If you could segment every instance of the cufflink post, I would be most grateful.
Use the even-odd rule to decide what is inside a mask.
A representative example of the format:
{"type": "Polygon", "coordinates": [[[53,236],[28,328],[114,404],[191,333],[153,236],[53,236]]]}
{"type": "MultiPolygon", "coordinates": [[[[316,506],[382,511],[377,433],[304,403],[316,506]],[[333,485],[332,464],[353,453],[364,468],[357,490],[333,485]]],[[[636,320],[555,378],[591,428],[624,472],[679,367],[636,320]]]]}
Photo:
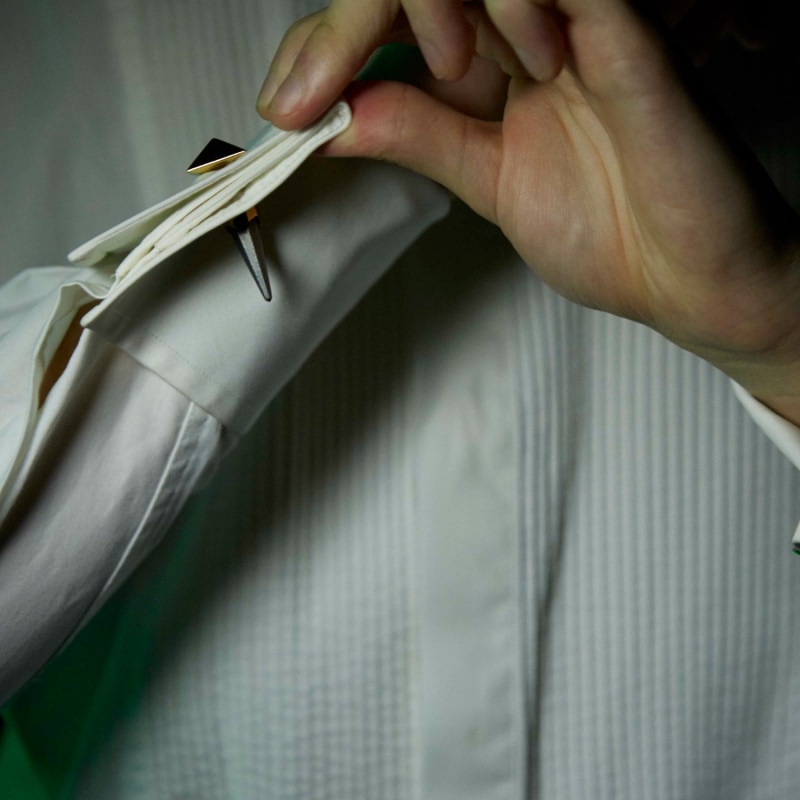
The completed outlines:
{"type": "MultiPolygon", "coordinates": [[[[260,233],[257,207],[253,207],[231,220],[226,229],[234,239],[238,250],[265,300],[271,301],[272,295],[268,272],[267,262],[260,233]]],[[[187,169],[188,173],[198,175],[221,169],[242,156],[246,150],[213,137],[187,169]]]]}

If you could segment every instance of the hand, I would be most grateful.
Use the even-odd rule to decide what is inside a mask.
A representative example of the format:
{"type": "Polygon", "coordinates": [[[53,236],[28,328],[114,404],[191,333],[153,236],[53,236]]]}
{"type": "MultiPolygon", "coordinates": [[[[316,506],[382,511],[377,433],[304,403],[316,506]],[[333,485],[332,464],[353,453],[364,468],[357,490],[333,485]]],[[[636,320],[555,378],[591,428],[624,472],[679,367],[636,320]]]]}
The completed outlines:
{"type": "Polygon", "coordinates": [[[355,84],[347,94],[354,111],[354,124],[325,148],[328,155],[373,157],[396,161],[439,181],[500,227],[532,270],[560,293],[576,301],[648,324],[685,348],[703,356],[784,415],[800,423],[800,255],[798,222],[753,159],[706,114],[659,32],[620,0],[486,0],[485,5],[445,0],[334,0],[330,8],[296,24],[282,43],[263,91],[274,98],[260,112],[282,127],[300,127],[315,118],[336,98],[378,44],[414,36],[435,76],[456,84],[430,83],[427,91],[392,83],[355,84]]]}

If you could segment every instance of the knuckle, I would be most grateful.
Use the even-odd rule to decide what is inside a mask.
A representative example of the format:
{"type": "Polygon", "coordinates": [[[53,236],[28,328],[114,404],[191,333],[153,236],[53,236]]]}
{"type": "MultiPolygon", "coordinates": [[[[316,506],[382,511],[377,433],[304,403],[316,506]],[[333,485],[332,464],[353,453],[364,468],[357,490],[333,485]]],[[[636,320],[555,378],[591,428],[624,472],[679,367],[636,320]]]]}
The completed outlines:
{"type": "Polygon", "coordinates": [[[407,111],[411,88],[403,84],[399,84],[385,87],[381,105],[384,110],[380,115],[381,119],[379,125],[370,119],[364,127],[357,131],[359,152],[369,158],[396,163],[398,163],[398,145],[404,142],[407,120],[407,111]]]}
{"type": "Polygon", "coordinates": [[[317,12],[299,19],[290,25],[284,37],[286,40],[293,39],[298,36],[306,36],[315,26],[319,24],[320,18],[323,12],[317,12]]]}
{"type": "Polygon", "coordinates": [[[323,18],[315,28],[312,37],[308,40],[313,49],[314,57],[317,62],[333,66],[341,63],[350,61],[352,51],[356,48],[347,31],[343,30],[326,18],[323,18]]]}

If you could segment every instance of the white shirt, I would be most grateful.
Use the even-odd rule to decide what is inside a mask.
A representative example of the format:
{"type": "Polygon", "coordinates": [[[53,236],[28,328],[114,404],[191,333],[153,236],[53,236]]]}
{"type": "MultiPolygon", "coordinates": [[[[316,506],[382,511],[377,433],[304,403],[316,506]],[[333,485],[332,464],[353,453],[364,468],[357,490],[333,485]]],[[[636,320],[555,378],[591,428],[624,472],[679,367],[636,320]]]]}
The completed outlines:
{"type": "MultiPolygon", "coordinates": [[[[15,697],[10,716],[39,760],[51,763],[67,796],[94,797],[637,798],[796,797],[793,732],[800,716],[795,561],[786,545],[800,510],[798,473],[742,412],[725,377],[642,327],[566,303],[531,277],[496,230],[456,205],[444,221],[422,233],[447,211],[444,194],[426,182],[387,165],[311,163],[259,207],[280,262],[273,305],[265,307],[224,231],[210,233],[139,279],[115,305],[120,323],[91,329],[39,415],[22,457],[0,557],[0,673],[5,695],[49,659],[153,548],[182,506],[181,517],[157,550],[40,678],[15,697]],[[401,258],[309,360],[309,351],[402,253],[401,258]],[[264,414],[257,413],[302,365],[264,414]],[[192,487],[211,481],[187,503],[192,487]]],[[[118,69],[97,75],[98,94],[119,103],[129,117],[126,171],[137,180],[100,180],[88,160],[62,191],[43,181],[56,218],[80,217],[80,204],[65,201],[89,180],[113,205],[128,186],[148,204],[165,195],[166,169],[182,165],[237,105],[238,75],[262,72],[258,30],[269,30],[273,47],[295,10],[282,5],[280,25],[257,3],[196,6],[190,26],[182,8],[146,3],[96,8],[78,23],[118,69]],[[192,79],[201,66],[215,81],[192,79]]],[[[97,270],[30,272],[4,290],[4,365],[4,423],[30,411],[36,379],[35,347],[51,351],[60,335],[38,336],[55,306],[64,320],[83,297],[57,288],[77,280],[104,292],[97,270]]],[[[766,431],[795,459],[798,431],[748,400],[766,431]]],[[[39,21],[38,41],[63,49],[74,38],[39,21]]],[[[37,192],[26,164],[18,183],[37,192]]],[[[39,131],[48,143],[65,127],[39,131]]],[[[87,61],[99,53],[75,47],[87,61]]]]}

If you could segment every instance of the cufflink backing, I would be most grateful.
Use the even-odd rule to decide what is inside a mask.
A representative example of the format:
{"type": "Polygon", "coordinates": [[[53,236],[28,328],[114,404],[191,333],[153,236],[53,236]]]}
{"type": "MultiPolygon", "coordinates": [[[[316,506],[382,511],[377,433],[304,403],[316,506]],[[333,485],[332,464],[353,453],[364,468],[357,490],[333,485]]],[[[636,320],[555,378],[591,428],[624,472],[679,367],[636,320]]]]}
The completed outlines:
{"type": "MultiPolygon", "coordinates": [[[[231,234],[244,261],[265,300],[270,301],[272,297],[267,263],[259,228],[258,209],[254,207],[236,216],[225,228],[231,234]]],[[[246,151],[241,148],[213,137],[187,169],[188,173],[198,175],[221,169],[242,156],[246,151]]]]}

